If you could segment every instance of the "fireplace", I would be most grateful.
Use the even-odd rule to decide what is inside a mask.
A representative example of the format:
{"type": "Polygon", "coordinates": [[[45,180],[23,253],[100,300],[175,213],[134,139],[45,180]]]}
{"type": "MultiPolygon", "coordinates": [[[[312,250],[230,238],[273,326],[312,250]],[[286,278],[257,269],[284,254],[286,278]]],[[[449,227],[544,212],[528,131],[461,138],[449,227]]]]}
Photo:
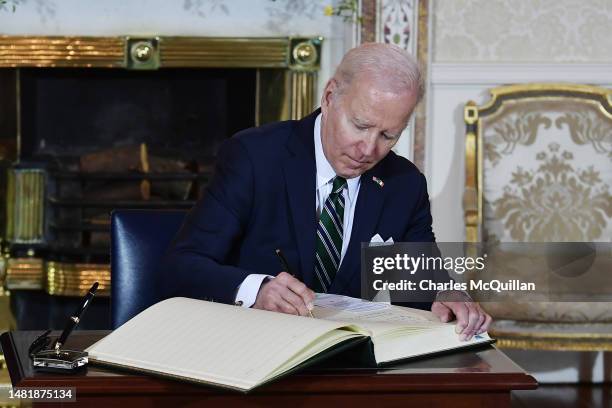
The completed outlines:
{"type": "Polygon", "coordinates": [[[1,277],[5,288],[11,292],[11,303],[19,328],[60,328],[66,315],[94,280],[100,282],[97,310],[90,309],[92,324],[87,328],[108,326],[108,295],[110,291],[109,250],[109,213],[115,208],[190,208],[211,175],[217,149],[224,139],[241,129],[273,121],[302,117],[313,108],[321,38],[53,37],[0,37],[0,163],[3,172],[0,188],[4,194],[1,277]]]}

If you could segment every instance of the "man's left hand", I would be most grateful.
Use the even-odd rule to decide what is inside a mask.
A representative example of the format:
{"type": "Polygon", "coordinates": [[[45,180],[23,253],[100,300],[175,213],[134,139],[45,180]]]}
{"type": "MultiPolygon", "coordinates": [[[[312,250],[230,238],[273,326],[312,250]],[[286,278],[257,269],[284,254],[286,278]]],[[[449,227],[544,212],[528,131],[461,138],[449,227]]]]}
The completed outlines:
{"type": "Polygon", "coordinates": [[[431,311],[443,322],[448,322],[457,319],[456,332],[459,334],[460,340],[465,341],[471,339],[474,335],[483,333],[487,331],[492,321],[492,317],[484,311],[478,303],[471,300],[468,301],[437,301],[432,304],[431,311]]]}

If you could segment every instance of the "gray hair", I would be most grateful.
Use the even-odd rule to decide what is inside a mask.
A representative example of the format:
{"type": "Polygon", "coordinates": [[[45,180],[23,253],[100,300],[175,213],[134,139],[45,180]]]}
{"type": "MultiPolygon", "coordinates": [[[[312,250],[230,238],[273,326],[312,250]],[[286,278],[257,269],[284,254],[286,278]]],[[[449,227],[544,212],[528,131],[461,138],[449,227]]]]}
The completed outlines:
{"type": "Polygon", "coordinates": [[[399,46],[393,44],[375,43],[365,43],[348,51],[335,71],[334,77],[338,84],[338,93],[342,94],[354,78],[358,75],[366,73],[376,80],[377,84],[386,90],[395,92],[410,91],[417,91],[417,103],[421,100],[424,94],[424,83],[422,74],[416,59],[399,46]]]}

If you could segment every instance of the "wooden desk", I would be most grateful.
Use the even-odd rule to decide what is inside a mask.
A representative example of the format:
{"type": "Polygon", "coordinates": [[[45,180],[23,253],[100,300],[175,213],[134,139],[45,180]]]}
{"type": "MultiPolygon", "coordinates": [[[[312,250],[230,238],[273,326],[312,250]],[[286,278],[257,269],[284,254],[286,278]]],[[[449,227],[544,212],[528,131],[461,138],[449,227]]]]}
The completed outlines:
{"type": "MultiPolygon", "coordinates": [[[[213,406],[281,406],[286,408],[315,406],[319,408],[333,404],[342,404],[346,407],[363,406],[413,406],[426,407],[451,406],[455,408],[483,406],[501,408],[510,406],[510,390],[535,389],[538,383],[495,347],[487,345],[475,350],[462,351],[438,357],[413,361],[385,369],[333,368],[315,367],[287,377],[257,389],[246,395],[235,392],[129,373],[116,372],[91,366],[78,375],[71,375],[35,372],[27,355],[28,346],[40,332],[22,332],[3,333],[0,338],[13,386],[24,387],[76,387],[77,403],[69,406],[164,406],[192,406],[206,404],[213,406]]],[[[66,348],[84,349],[107,333],[98,331],[76,331],[66,344],[66,348]]]]}

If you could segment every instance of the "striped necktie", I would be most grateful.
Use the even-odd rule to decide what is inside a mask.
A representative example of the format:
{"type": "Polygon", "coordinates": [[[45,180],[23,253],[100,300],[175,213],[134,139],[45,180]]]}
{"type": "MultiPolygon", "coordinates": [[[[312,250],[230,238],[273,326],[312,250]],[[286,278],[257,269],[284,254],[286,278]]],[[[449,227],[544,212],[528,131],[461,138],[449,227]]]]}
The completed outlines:
{"type": "Polygon", "coordinates": [[[314,292],[326,293],[332,283],[340,265],[343,236],[344,200],[342,192],[347,183],[344,178],[337,176],[333,180],[333,184],[332,191],[326,200],[321,213],[317,229],[317,234],[315,258],[315,271],[314,292]]]}

